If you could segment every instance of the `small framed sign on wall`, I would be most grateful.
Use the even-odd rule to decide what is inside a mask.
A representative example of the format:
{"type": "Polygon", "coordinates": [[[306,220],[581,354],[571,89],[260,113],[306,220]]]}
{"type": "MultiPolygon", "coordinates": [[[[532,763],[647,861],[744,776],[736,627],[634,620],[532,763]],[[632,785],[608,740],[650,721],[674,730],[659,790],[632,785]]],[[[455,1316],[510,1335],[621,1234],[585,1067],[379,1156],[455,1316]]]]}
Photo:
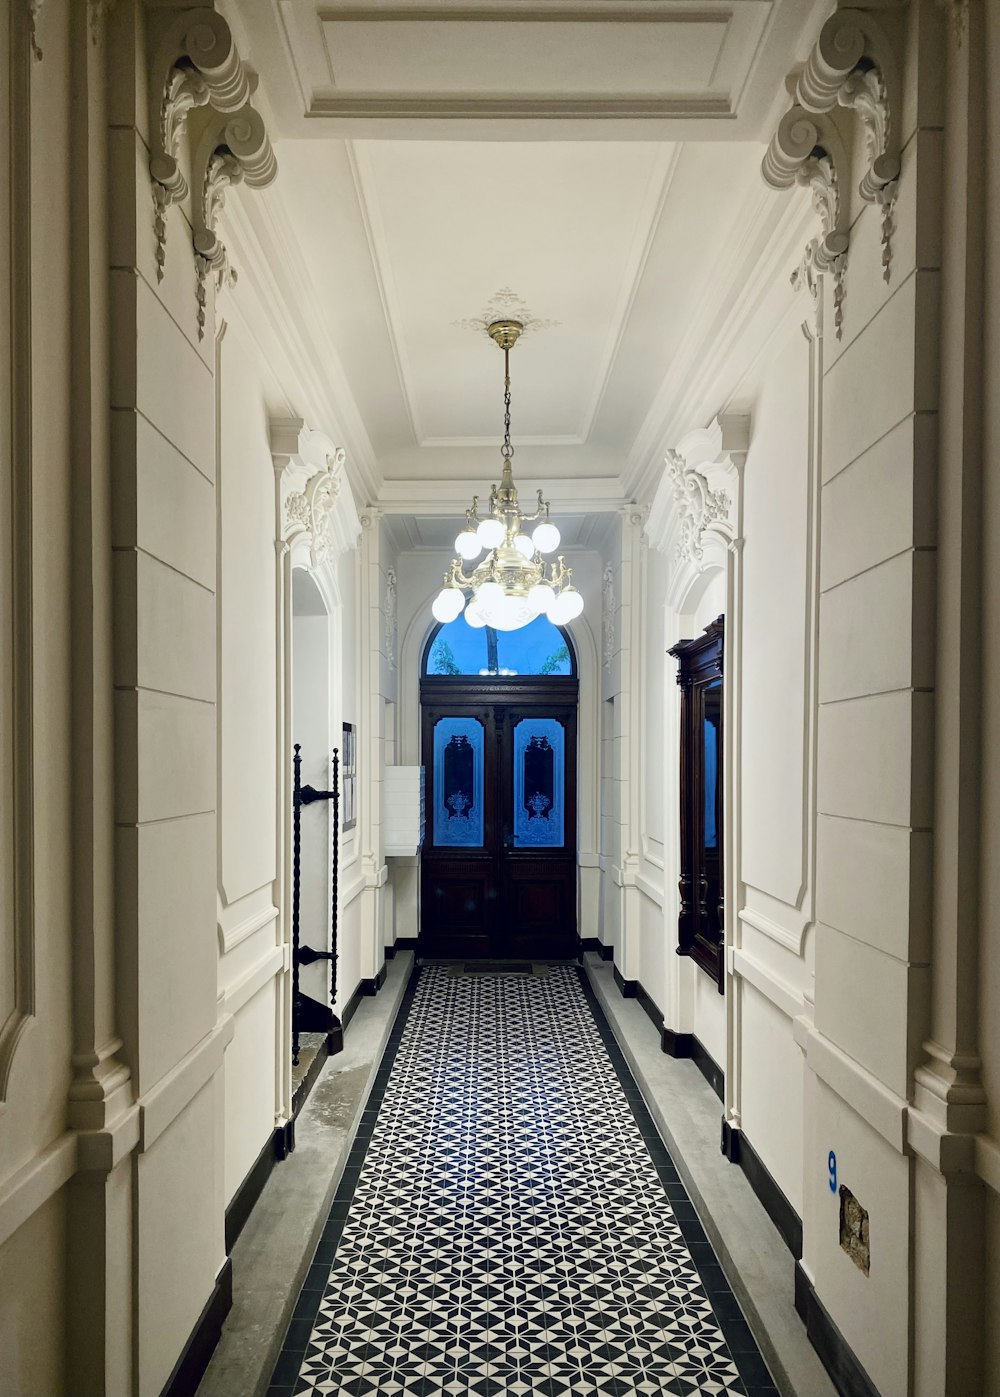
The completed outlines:
{"type": "Polygon", "coordinates": [[[342,733],[341,766],[341,805],[342,827],[345,831],[355,828],[357,820],[356,793],[356,730],[354,724],[344,722],[342,733]]]}

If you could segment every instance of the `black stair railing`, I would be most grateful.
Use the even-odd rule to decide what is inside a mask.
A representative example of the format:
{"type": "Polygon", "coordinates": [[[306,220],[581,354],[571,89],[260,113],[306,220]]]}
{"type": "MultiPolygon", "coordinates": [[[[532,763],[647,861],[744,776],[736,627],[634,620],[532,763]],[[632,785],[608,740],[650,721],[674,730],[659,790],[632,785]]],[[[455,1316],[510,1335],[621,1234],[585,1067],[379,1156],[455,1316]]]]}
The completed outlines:
{"type": "Polygon", "coordinates": [[[300,967],[325,959],[331,963],[330,1006],[326,1011],[322,1025],[314,1022],[310,1026],[323,1029],[327,1035],[327,1049],[329,1053],[339,1052],[343,1045],[343,1028],[334,1010],[337,989],[339,844],[339,751],[333,748],[331,789],[323,791],[301,783],[301,744],[295,744],[293,759],[293,853],[292,876],[292,1065],[299,1066],[300,1037],[305,1017],[300,982],[300,967]],[[301,807],[328,799],[332,804],[331,868],[331,950],[319,950],[301,943],[300,920],[301,896],[301,807]]]}

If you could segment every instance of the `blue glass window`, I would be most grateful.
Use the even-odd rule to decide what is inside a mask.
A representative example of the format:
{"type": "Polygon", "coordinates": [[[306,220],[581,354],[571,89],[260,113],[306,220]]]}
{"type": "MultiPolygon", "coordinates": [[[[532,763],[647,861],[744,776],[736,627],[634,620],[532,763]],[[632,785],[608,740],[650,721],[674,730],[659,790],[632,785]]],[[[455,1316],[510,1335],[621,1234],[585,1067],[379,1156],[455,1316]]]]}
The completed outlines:
{"type": "Polygon", "coordinates": [[[542,615],[517,631],[499,632],[492,629],[470,627],[461,614],[456,620],[441,626],[434,635],[427,650],[425,672],[427,676],[570,675],[574,673],[572,654],[566,634],[542,615]]]}
{"type": "Polygon", "coordinates": [[[434,792],[433,843],[441,847],[482,847],[484,842],[483,785],[484,757],[484,732],[480,721],[470,717],[447,717],[436,721],[433,737],[433,788],[434,792]]]}
{"type": "Polygon", "coordinates": [[[550,718],[528,718],[518,721],[514,730],[514,847],[562,847],[564,843],[565,765],[565,734],[561,722],[550,718]]]}

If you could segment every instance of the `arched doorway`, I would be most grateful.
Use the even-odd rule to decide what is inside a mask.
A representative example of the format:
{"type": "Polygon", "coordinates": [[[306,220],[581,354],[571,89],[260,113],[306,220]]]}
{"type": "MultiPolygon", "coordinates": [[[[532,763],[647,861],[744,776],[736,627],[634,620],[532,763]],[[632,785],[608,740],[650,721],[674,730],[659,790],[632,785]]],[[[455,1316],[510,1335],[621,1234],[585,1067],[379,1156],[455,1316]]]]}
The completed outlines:
{"type": "Polygon", "coordinates": [[[434,630],[426,643],[421,666],[422,760],[426,774],[426,830],[421,862],[420,951],[431,956],[535,959],[574,956],[577,952],[577,715],[579,687],[574,649],[567,633],[542,617],[514,632],[469,627],[462,616],[434,630]]]}

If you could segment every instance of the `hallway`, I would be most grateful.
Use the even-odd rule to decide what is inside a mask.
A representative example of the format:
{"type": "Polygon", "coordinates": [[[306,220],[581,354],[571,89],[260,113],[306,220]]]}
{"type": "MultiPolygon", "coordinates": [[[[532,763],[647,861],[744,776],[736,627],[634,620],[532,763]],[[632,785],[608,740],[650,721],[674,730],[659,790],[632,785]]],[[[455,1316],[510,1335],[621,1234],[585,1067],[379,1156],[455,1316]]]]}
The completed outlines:
{"type": "Polygon", "coordinates": [[[417,971],[407,993],[269,1390],[272,1397],[311,1394],[652,1394],[770,1397],[775,1391],[750,1333],[593,993],[572,964],[513,968],[502,973],[469,972],[460,965],[431,964],[417,971]]]}

